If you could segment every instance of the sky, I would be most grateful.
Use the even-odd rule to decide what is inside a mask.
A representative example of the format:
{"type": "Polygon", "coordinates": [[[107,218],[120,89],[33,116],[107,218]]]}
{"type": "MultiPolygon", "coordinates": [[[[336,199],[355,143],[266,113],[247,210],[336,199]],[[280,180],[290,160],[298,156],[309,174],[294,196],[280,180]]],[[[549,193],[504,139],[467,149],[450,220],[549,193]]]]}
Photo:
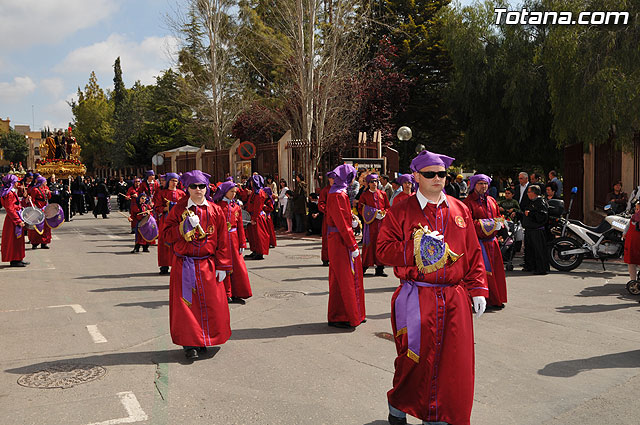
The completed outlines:
{"type": "MultiPolygon", "coordinates": [[[[153,84],[161,71],[172,66],[177,41],[169,27],[167,16],[173,16],[184,7],[185,0],[0,0],[0,38],[3,42],[0,49],[0,119],[10,118],[12,127],[16,125],[30,125],[33,131],[45,128],[66,128],[73,118],[68,102],[77,97],[78,87],[84,89],[91,72],[95,71],[100,86],[104,89],[113,89],[113,62],[120,56],[125,86],[130,88],[137,80],[144,84],[153,84]]],[[[462,4],[470,4],[473,0],[462,0],[462,4]]]]}

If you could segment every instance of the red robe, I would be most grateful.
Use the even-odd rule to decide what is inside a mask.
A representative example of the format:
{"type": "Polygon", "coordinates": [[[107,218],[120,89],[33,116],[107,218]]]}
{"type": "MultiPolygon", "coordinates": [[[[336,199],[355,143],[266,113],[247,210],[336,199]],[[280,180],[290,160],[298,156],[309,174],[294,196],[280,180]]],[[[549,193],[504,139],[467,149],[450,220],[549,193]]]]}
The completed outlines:
{"type": "Polygon", "coordinates": [[[402,192],[398,193],[394,198],[394,205],[397,203],[401,202],[403,200],[407,199],[411,196],[415,196],[413,194],[411,195],[406,194],[403,190],[402,192]]]}
{"type": "Polygon", "coordinates": [[[18,214],[21,209],[21,204],[18,196],[17,191],[11,191],[1,198],[1,202],[6,212],[6,214],[3,226],[1,245],[1,252],[2,262],[21,261],[25,258],[25,247],[24,228],[18,225],[23,221],[18,214]]]}
{"type": "MultiPolygon", "coordinates": [[[[136,234],[135,243],[141,245],[156,245],[157,238],[152,241],[148,241],[143,238],[138,226],[139,226],[139,222],[148,214],[136,214],[135,222],[136,226],[136,234]]],[[[152,205],[148,204],[144,204],[141,206],[142,210],[137,212],[153,211],[152,205]]],[[[136,208],[137,210],[137,205],[136,208]]]]}
{"type": "Polygon", "coordinates": [[[329,285],[328,322],[348,322],[352,326],[358,326],[365,318],[365,305],[361,256],[352,259],[351,252],[359,248],[352,227],[352,216],[349,198],[345,191],[329,193],[327,197],[327,213],[324,218],[327,222],[329,258],[329,285]]]}
{"type": "Polygon", "coordinates": [[[322,244],[321,257],[322,261],[329,261],[327,233],[327,224],[326,211],[327,197],[331,186],[327,185],[321,189],[319,196],[318,208],[320,212],[324,215],[322,227],[322,244]]]}
{"type": "MultiPolygon", "coordinates": [[[[37,188],[33,186],[28,189],[28,193],[31,197],[31,201],[36,208],[43,209],[48,205],[48,201],[51,197],[51,193],[46,185],[44,184],[37,188]]],[[[45,223],[42,234],[34,229],[28,229],[29,242],[33,245],[46,244],[50,244],[52,239],[51,228],[45,223]]]]}
{"type": "Polygon", "coordinates": [[[143,192],[147,193],[147,196],[149,200],[153,201],[156,192],[160,190],[160,186],[158,181],[154,179],[151,184],[150,186],[147,181],[148,180],[143,181],[138,188],[137,191],[138,194],[143,192]]]}
{"type": "Polygon", "coordinates": [[[182,216],[186,209],[189,197],[185,195],[171,210],[165,222],[163,239],[172,245],[174,255],[170,279],[170,330],[173,342],[178,345],[199,347],[223,344],[231,335],[229,310],[224,283],[216,280],[216,270],[231,271],[232,267],[230,259],[226,221],[220,208],[212,202],[201,206],[193,206],[189,209],[198,215],[201,226],[207,235],[201,239],[198,230],[194,235],[194,240],[187,241],[180,231],[184,220],[182,216]],[[195,287],[192,292],[190,305],[183,297],[183,269],[184,257],[192,257],[195,269],[195,287]]]}
{"type": "Polygon", "coordinates": [[[502,256],[499,244],[496,238],[497,230],[495,230],[496,222],[491,220],[479,221],[482,219],[495,219],[501,217],[498,205],[494,198],[487,196],[483,201],[475,191],[462,201],[470,209],[474,223],[475,230],[483,251],[483,257],[486,253],[485,262],[485,267],[487,271],[486,278],[489,290],[489,296],[486,304],[493,306],[499,306],[507,302],[507,291],[506,280],[502,256]]]}
{"type": "Polygon", "coordinates": [[[364,267],[369,267],[374,265],[379,266],[383,265],[376,256],[377,239],[381,220],[374,218],[368,224],[369,239],[368,243],[365,236],[367,220],[364,213],[364,206],[367,205],[385,213],[389,210],[390,206],[386,193],[382,190],[378,190],[374,193],[367,189],[360,196],[358,204],[358,210],[363,219],[363,226],[366,226],[363,230],[363,256],[362,261],[364,267]]]}
{"type": "Polygon", "coordinates": [[[252,296],[251,288],[248,273],[244,259],[238,250],[241,248],[246,248],[246,241],[242,218],[241,209],[235,202],[229,203],[223,200],[217,202],[217,204],[221,208],[227,224],[226,227],[228,235],[229,252],[233,270],[224,281],[227,297],[237,297],[246,299],[252,296]]]}
{"type": "Polygon", "coordinates": [[[250,213],[252,221],[257,224],[249,224],[247,227],[248,237],[251,250],[257,254],[268,255],[269,251],[269,242],[270,236],[266,214],[264,210],[265,203],[267,196],[261,188],[258,193],[252,192],[248,200],[246,210],[250,213]]]}
{"type": "Polygon", "coordinates": [[[130,200],[130,209],[131,227],[132,231],[134,229],[137,222],[137,213],[140,212],[137,204],[138,188],[133,186],[128,189],[126,196],[128,196],[130,200]]]}
{"type": "Polygon", "coordinates": [[[178,190],[162,189],[156,192],[154,201],[153,203],[159,231],[158,242],[158,267],[166,267],[171,266],[173,259],[173,253],[169,244],[164,241],[163,229],[168,213],[179,200],[186,195],[184,191],[178,190]]]}
{"type": "Polygon", "coordinates": [[[274,206],[272,198],[268,197],[267,198],[263,209],[265,213],[267,218],[267,222],[269,233],[269,243],[270,247],[277,247],[277,241],[275,231],[275,229],[271,215],[274,210],[274,206]]]}
{"type": "Polygon", "coordinates": [[[441,421],[457,425],[469,425],[473,399],[474,375],[474,350],[471,296],[488,296],[482,255],[468,208],[455,198],[446,196],[446,201],[437,206],[429,202],[422,211],[417,197],[413,196],[406,201],[393,206],[383,221],[378,238],[377,255],[384,264],[394,266],[394,273],[399,279],[447,285],[440,287],[416,287],[419,303],[421,340],[418,362],[409,357],[407,332],[397,328],[395,302],[405,283],[401,284],[392,297],[392,324],[397,352],[393,388],[387,393],[389,403],[394,407],[424,421],[441,421]],[[413,233],[419,224],[440,232],[452,252],[462,255],[455,262],[435,271],[424,274],[419,271],[413,253],[413,233]]]}

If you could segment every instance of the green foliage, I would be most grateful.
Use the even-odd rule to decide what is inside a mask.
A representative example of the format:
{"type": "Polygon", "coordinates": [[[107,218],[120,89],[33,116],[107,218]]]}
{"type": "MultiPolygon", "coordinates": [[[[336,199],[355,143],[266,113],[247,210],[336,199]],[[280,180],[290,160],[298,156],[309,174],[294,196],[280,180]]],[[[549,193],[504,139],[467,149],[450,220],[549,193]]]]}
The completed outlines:
{"type": "Polygon", "coordinates": [[[2,149],[4,153],[4,160],[12,162],[17,165],[20,161],[26,166],[26,162],[29,149],[25,140],[25,136],[11,129],[6,133],[0,134],[0,149],[2,149]]]}

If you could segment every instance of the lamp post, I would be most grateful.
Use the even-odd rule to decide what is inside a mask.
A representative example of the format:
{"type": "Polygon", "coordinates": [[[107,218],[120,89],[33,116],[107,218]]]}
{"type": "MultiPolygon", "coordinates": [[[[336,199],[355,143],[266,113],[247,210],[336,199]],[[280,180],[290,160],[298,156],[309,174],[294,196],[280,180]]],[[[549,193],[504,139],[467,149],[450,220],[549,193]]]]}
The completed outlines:
{"type": "MultiPolygon", "coordinates": [[[[412,135],[412,133],[411,129],[407,126],[401,126],[397,131],[397,137],[401,142],[405,142],[411,139],[412,135]]],[[[410,155],[407,149],[407,143],[402,143],[402,147],[403,157],[406,158],[410,155]]]]}

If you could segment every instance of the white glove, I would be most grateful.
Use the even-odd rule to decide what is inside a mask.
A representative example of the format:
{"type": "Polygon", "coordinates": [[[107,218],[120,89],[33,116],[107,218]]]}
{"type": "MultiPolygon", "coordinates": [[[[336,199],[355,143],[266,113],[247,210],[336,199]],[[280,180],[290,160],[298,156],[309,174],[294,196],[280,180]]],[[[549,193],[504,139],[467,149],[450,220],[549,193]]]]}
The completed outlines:
{"type": "Polygon", "coordinates": [[[499,221],[497,221],[496,224],[495,231],[499,231],[503,226],[503,222],[499,221]]]}
{"type": "Polygon", "coordinates": [[[239,248],[239,253],[241,256],[244,252],[245,248],[239,248]]]}
{"type": "Polygon", "coordinates": [[[384,218],[384,216],[380,210],[378,210],[376,214],[376,219],[380,220],[384,218]]]}
{"type": "Polygon", "coordinates": [[[222,282],[226,277],[228,272],[224,271],[217,270],[216,273],[216,277],[217,281],[222,282]]]}
{"type": "Polygon", "coordinates": [[[194,216],[189,216],[188,221],[189,219],[189,222],[192,227],[192,228],[196,228],[200,223],[200,220],[198,216],[196,215],[192,215],[194,216]]]}
{"type": "Polygon", "coordinates": [[[486,298],[482,296],[474,296],[473,298],[472,296],[473,303],[473,307],[476,314],[477,319],[478,318],[485,312],[486,306],[486,298]]]}
{"type": "Polygon", "coordinates": [[[360,254],[359,249],[356,248],[355,250],[351,252],[352,259],[353,258],[355,258],[359,256],[360,254]]]}
{"type": "Polygon", "coordinates": [[[443,235],[441,234],[437,231],[431,231],[433,232],[429,232],[428,235],[429,236],[433,238],[441,241],[443,239],[443,235]]]}
{"type": "Polygon", "coordinates": [[[357,220],[352,220],[352,228],[356,228],[360,225],[359,224],[357,220]]]}

